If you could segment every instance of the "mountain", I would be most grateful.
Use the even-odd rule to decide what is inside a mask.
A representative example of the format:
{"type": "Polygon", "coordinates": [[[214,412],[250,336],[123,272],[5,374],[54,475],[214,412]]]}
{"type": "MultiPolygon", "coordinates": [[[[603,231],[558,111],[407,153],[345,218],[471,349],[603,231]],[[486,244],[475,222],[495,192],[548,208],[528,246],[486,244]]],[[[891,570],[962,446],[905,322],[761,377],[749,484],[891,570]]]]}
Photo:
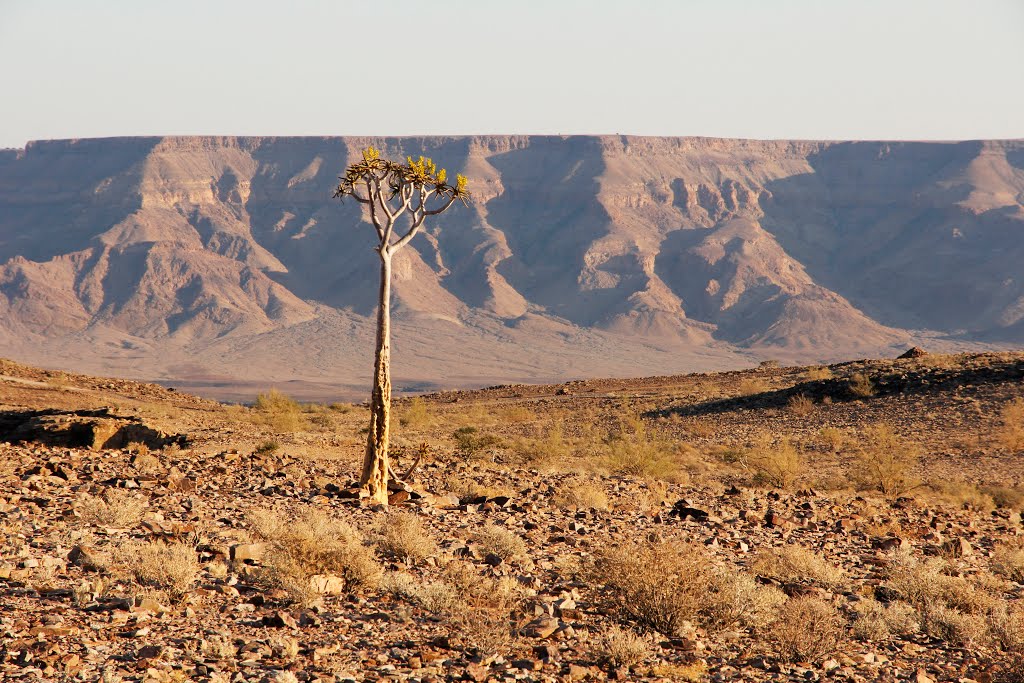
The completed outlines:
{"type": "Polygon", "coordinates": [[[0,153],[0,343],[6,356],[40,364],[169,382],[206,394],[241,397],[272,384],[308,396],[354,395],[369,383],[376,272],[371,230],[357,204],[330,199],[338,174],[369,143],[393,157],[424,154],[469,176],[476,201],[435,218],[396,262],[394,368],[399,389],[728,369],[770,358],[807,363],[890,353],[916,342],[939,351],[1024,345],[1024,141],[818,142],[600,136],[470,136],[389,138],[159,137],[43,141],[0,153]]]}

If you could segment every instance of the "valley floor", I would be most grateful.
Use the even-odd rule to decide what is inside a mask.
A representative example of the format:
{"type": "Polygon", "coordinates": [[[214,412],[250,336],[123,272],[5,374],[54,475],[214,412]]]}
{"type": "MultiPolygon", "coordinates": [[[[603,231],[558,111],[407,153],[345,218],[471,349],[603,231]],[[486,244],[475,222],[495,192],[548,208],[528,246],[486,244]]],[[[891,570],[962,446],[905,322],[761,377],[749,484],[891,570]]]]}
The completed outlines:
{"type": "Polygon", "coordinates": [[[397,472],[419,464],[386,511],[361,505],[354,484],[368,412],[360,404],[301,405],[276,392],[263,393],[253,407],[226,406],[154,385],[41,370],[0,360],[0,675],[4,680],[295,681],[835,680],[1024,681],[1024,352],[867,361],[805,368],[765,367],[736,372],[445,392],[397,402],[394,425],[397,472]]]}

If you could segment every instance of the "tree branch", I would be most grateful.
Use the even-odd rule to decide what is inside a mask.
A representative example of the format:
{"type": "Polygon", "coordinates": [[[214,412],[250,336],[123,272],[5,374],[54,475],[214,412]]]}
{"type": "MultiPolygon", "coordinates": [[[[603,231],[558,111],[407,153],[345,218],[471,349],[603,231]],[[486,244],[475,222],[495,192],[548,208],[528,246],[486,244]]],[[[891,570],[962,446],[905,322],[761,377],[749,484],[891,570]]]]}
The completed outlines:
{"type": "Polygon", "coordinates": [[[408,244],[418,231],[424,220],[425,214],[421,212],[416,214],[412,224],[408,232],[399,239],[392,247],[392,252],[396,252],[408,244]]]}
{"type": "Polygon", "coordinates": [[[457,198],[452,195],[443,206],[434,210],[427,210],[423,213],[428,216],[436,215],[441,213],[448,209],[457,198]]]}
{"type": "Polygon", "coordinates": [[[399,209],[394,212],[393,218],[396,219],[402,215],[405,211],[409,209],[412,196],[412,187],[408,185],[403,185],[401,189],[402,205],[399,209]]]}
{"type": "MultiPolygon", "coordinates": [[[[375,189],[371,187],[369,179],[363,179],[366,184],[369,198],[368,202],[371,219],[382,245],[387,243],[390,231],[385,229],[376,213],[377,198],[375,189]]],[[[389,229],[391,224],[387,225],[389,229]]]]}

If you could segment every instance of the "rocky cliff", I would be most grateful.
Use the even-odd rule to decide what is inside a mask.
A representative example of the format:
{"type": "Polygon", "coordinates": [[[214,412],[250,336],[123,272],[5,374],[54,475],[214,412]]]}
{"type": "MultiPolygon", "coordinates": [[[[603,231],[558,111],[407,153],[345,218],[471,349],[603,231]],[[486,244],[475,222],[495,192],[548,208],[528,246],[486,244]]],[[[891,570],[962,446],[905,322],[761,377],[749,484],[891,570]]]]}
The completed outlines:
{"type": "Polygon", "coordinates": [[[939,143],[750,141],[695,138],[484,136],[412,138],[135,138],[47,141],[0,152],[0,339],[6,355],[36,363],[173,381],[210,394],[296,381],[296,393],[328,394],[364,385],[369,373],[376,266],[370,229],[357,206],[330,199],[337,175],[364,146],[373,142],[389,155],[425,154],[469,176],[477,201],[437,217],[397,265],[395,358],[398,383],[408,388],[606,375],[633,375],[735,367],[768,357],[809,362],[888,353],[912,341],[941,349],[1024,343],[1024,140],[939,143]]]}

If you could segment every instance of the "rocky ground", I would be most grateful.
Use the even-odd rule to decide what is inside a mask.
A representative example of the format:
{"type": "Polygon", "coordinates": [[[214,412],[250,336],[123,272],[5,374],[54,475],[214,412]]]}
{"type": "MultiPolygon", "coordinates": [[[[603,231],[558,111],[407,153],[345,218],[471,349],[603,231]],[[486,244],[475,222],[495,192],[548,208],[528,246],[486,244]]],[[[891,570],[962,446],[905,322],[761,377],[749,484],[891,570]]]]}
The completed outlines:
{"type": "Polygon", "coordinates": [[[1024,416],[1012,408],[1024,395],[1024,354],[986,354],[859,362],[822,368],[759,368],[743,372],[448,392],[398,404],[395,419],[397,472],[420,462],[385,510],[363,506],[353,486],[366,411],[359,405],[301,406],[269,393],[254,407],[224,406],[152,385],[39,370],[0,360],[0,678],[7,680],[289,681],[602,680],[1010,681],[1024,679],[1024,416]]]}

